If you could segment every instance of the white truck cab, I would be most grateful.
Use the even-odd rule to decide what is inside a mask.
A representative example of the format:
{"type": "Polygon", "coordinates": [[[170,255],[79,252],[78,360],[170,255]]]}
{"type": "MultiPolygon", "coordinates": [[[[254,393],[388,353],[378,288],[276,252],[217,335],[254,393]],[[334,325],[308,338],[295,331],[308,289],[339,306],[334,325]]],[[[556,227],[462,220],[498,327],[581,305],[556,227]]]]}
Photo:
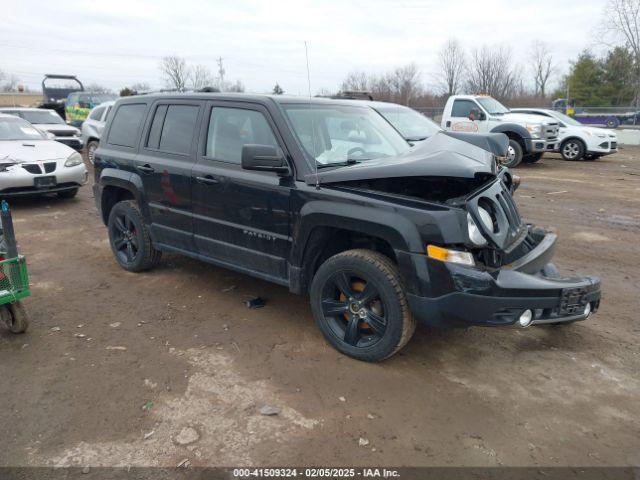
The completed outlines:
{"type": "Polygon", "coordinates": [[[555,119],[559,122],[559,137],[556,150],[560,153],[565,160],[594,160],[603,156],[618,152],[618,144],[617,135],[613,130],[585,125],[570,117],[558,111],[538,108],[519,108],[511,111],[555,119]]]}
{"type": "Polygon", "coordinates": [[[442,118],[442,128],[449,131],[472,133],[505,133],[509,138],[509,152],[505,162],[507,167],[516,167],[522,160],[526,163],[532,163],[538,161],[544,153],[556,150],[558,141],[559,122],[555,119],[521,113],[514,113],[492,97],[480,95],[456,95],[450,97],[446,104],[442,118]]]}

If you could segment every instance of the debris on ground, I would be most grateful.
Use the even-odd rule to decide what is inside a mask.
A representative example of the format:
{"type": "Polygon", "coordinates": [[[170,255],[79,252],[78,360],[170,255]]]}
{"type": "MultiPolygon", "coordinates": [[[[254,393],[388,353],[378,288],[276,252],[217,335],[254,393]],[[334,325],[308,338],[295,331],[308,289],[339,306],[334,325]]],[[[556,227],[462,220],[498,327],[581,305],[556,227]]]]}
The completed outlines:
{"type": "Polygon", "coordinates": [[[61,328],[57,326],[55,326],[50,329],[52,332],[56,332],[61,331],[61,328]]]}
{"type": "Polygon", "coordinates": [[[120,326],[121,324],[121,322],[114,322],[109,324],[109,326],[112,328],[116,328],[120,326]]]}
{"type": "Polygon", "coordinates": [[[154,405],[153,401],[149,400],[142,406],[143,411],[144,410],[150,410],[153,406],[154,405]]]}
{"type": "Polygon", "coordinates": [[[568,193],[568,191],[556,191],[554,192],[547,192],[547,195],[554,195],[559,194],[568,193]]]}
{"type": "Polygon", "coordinates": [[[155,432],[155,430],[153,430],[149,432],[144,434],[144,440],[146,440],[150,438],[155,432]]]}
{"type": "Polygon", "coordinates": [[[200,436],[197,430],[192,427],[184,427],[174,439],[175,443],[179,445],[188,445],[195,442],[199,440],[200,436]]]}
{"type": "Polygon", "coordinates": [[[190,462],[189,460],[185,458],[179,463],[177,465],[178,468],[188,468],[190,464],[190,462]]]}
{"type": "Polygon", "coordinates": [[[74,337],[79,338],[85,338],[86,336],[85,334],[81,334],[78,333],[74,334],[74,337]]]}
{"type": "Polygon", "coordinates": [[[253,309],[261,308],[265,306],[266,305],[266,301],[262,298],[259,296],[257,296],[245,302],[245,304],[248,308],[253,309]]]}
{"type": "Polygon", "coordinates": [[[259,411],[261,415],[268,416],[274,416],[279,414],[280,413],[280,409],[278,407],[270,405],[265,405],[261,407],[259,411]]]}
{"type": "Polygon", "coordinates": [[[346,398],[343,396],[341,396],[337,398],[340,400],[338,401],[342,402],[346,402],[346,398]]]}
{"type": "Polygon", "coordinates": [[[369,444],[369,440],[365,438],[360,437],[358,442],[359,446],[363,446],[362,447],[370,445],[369,444]]]}
{"type": "Polygon", "coordinates": [[[366,415],[368,419],[374,419],[376,418],[373,414],[369,413],[366,415]]]}
{"type": "Polygon", "coordinates": [[[232,285],[226,288],[222,289],[222,292],[226,293],[235,290],[237,288],[236,285],[232,285]]]}
{"type": "Polygon", "coordinates": [[[126,347],[122,346],[108,346],[104,348],[107,350],[124,351],[128,350],[127,349],[126,347]]]}

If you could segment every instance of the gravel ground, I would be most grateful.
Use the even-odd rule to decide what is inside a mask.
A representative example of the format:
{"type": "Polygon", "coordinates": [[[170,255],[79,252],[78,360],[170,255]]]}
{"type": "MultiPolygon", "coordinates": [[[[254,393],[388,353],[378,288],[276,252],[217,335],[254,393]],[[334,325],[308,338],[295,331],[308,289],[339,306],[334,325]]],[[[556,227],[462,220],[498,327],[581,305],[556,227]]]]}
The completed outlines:
{"type": "Polygon", "coordinates": [[[517,195],[524,218],[560,233],[556,262],[562,272],[600,275],[604,284],[601,310],[587,321],[564,327],[435,331],[421,327],[402,353],[382,364],[364,364],[340,355],[326,344],[313,322],[307,300],[290,294],[287,289],[175,255],[165,255],[160,267],[150,273],[134,274],[121,270],[113,259],[88,186],[72,201],[47,198],[13,201],[15,226],[22,251],[28,257],[33,296],[24,302],[33,324],[27,334],[15,336],[0,330],[0,424],[3,438],[0,465],[174,466],[188,458],[192,465],[289,465],[489,466],[640,465],[640,331],[638,287],[640,259],[640,149],[628,147],[616,155],[591,162],[565,162],[554,155],[516,170],[524,181],[517,195]],[[248,310],[242,302],[258,293],[269,301],[264,309],[248,310]],[[265,405],[279,410],[277,415],[260,415],[265,405]]]}

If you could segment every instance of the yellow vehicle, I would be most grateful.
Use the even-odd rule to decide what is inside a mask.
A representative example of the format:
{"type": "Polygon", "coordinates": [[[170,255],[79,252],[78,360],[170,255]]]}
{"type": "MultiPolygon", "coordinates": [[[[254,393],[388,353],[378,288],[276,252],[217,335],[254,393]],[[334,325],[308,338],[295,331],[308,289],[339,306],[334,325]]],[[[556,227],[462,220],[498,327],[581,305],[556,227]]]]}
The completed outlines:
{"type": "Polygon", "coordinates": [[[77,127],[81,127],[82,123],[87,117],[91,109],[104,102],[117,99],[117,95],[93,93],[84,91],[70,93],[68,96],[65,103],[65,114],[67,123],[77,127]]]}

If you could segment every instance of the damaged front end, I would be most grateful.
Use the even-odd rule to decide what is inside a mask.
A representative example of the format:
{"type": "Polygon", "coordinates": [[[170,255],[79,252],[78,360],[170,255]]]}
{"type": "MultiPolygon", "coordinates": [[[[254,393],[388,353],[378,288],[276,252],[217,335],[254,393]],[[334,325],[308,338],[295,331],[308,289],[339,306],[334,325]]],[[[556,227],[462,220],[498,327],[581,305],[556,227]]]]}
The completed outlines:
{"type": "Polygon", "coordinates": [[[395,252],[401,272],[406,279],[408,301],[413,315],[427,325],[439,327],[464,326],[499,326],[514,325],[524,327],[535,324],[572,322],[585,319],[598,309],[600,301],[600,279],[593,277],[563,278],[551,262],[556,246],[556,235],[524,222],[512,196],[520,180],[498,164],[495,149],[483,148],[440,134],[398,161],[380,165],[356,165],[325,174],[320,179],[321,183],[333,183],[332,187],[407,207],[407,215],[412,215],[424,208],[424,218],[411,217],[419,228],[424,247],[422,252],[395,252]],[[439,216],[428,217],[434,204],[439,216]]]}

